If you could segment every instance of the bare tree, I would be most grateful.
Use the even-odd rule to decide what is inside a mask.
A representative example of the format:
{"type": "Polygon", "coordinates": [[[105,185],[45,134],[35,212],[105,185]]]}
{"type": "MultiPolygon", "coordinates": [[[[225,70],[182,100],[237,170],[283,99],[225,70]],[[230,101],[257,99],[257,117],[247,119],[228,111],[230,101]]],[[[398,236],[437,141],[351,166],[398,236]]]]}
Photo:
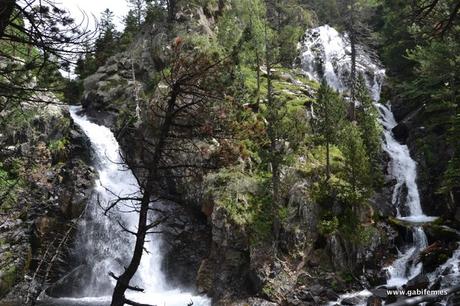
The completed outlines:
{"type": "Polygon", "coordinates": [[[125,228],[123,229],[136,237],[132,258],[122,274],[118,276],[111,274],[117,281],[112,298],[111,306],[132,305],[141,305],[126,298],[124,293],[128,290],[142,291],[143,289],[130,284],[131,280],[138,269],[145,248],[144,243],[148,234],[155,233],[155,229],[164,219],[150,220],[149,213],[156,210],[155,204],[160,200],[168,197],[168,191],[163,182],[168,179],[182,179],[199,175],[213,167],[209,160],[205,161],[198,144],[205,142],[218,134],[222,130],[215,116],[222,116],[220,105],[224,104],[223,72],[226,59],[211,60],[209,55],[186,51],[186,46],[182,44],[181,39],[177,38],[172,47],[171,60],[169,69],[163,73],[162,81],[158,87],[157,94],[148,106],[143,117],[143,126],[136,129],[137,139],[142,144],[141,157],[136,159],[126,156],[126,162],[137,174],[141,197],[135,198],[119,198],[107,205],[106,212],[125,200],[132,200],[136,203],[134,209],[140,215],[136,230],[125,228]]]}

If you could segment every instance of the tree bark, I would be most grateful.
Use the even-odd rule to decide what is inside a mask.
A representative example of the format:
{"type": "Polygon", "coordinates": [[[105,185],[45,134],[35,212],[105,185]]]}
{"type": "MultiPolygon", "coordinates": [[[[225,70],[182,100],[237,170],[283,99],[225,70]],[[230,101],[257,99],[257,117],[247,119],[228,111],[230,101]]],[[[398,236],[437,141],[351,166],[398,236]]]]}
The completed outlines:
{"type": "Polygon", "coordinates": [[[175,17],[175,12],[176,0],[168,0],[167,2],[168,16],[168,20],[170,21],[174,21],[175,17]]]}
{"type": "Polygon", "coordinates": [[[351,113],[351,120],[355,120],[356,97],[356,59],[357,55],[356,46],[356,35],[354,27],[353,12],[351,14],[351,23],[349,33],[350,37],[351,53],[351,100],[352,104],[351,113]]]}
{"type": "Polygon", "coordinates": [[[267,73],[267,105],[269,109],[268,118],[268,126],[267,131],[270,142],[270,160],[272,168],[272,196],[273,194],[271,211],[273,219],[273,228],[272,228],[274,239],[274,250],[276,253],[280,228],[280,223],[278,210],[280,202],[280,170],[279,157],[278,138],[274,127],[275,123],[279,118],[277,118],[278,114],[278,110],[275,104],[273,93],[272,75],[271,66],[271,51],[267,33],[267,24],[265,24],[265,57],[267,73]]]}
{"type": "Polygon", "coordinates": [[[146,185],[143,189],[143,194],[141,202],[141,206],[139,216],[138,228],[133,256],[128,266],[122,274],[117,280],[112,299],[111,306],[122,306],[126,303],[125,292],[130,286],[130,282],[139,267],[143,253],[146,234],[149,229],[148,226],[148,215],[149,207],[155,180],[157,179],[158,166],[163,153],[167,138],[170,131],[173,120],[173,114],[179,89],[179,88],[173,86],[171,96],[168,101],[168,106],[165,115],[165,119],[160,129],[161,130],[159,139],[152,158],[152,163],[149,167],[149,172],[146,185]]]}
{"type": "Polygon", "coordinates": [[[260,60],[259,53],[257,49],[257,47],[255,52],[256,54],[256,72],[257,90],[257,105],[259,108],[260,100],[260,60]]]}
{"type": "Polygon", "coordinates": [[[142,256],[143,252],[146,233],[147,220],[149,203],[150,203],[150,192],[146,191],[143,196],[141,206],[139,217],[138,228],[136,239],[135,246],[132,258],[130,263],[122,275],[118,279],[113,293],[111,306],[123,306],[125,303],[125,292],[129,286],[130,281],[136,272],[141,261],[142,256]]]}
{"type": "Polygon", "coordinates": [[[0,0],[0,38],[2,38],[7,27],[10,23],[10,18],[13,13],[15,5],[16,0],[0,0]]]}
{"type": "Polygon", "coordinates": [[[326,181],[328,182],[330,178],[330,146],[329,142],[326,142],[326,181]]]}

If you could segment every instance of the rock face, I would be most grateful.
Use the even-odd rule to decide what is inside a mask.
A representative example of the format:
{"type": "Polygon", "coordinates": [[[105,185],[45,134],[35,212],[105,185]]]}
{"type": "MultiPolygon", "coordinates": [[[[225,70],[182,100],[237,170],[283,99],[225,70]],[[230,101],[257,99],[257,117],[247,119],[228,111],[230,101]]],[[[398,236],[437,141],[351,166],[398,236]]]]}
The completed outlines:
{"type": "Polygon", "coordinates": [[[203,261],[209,254],[209,247],[211,240],[211,235],[209,226],[206,221],[205,217],[192,209],[185,207],[173,202],[168,202],[165,207],[166,213],[169,217],[163,226],[162,231],[162,237],[165,242],[162,251],[164,255],[163,266],[163,270],[169,277],[169,283],[177,287],[194,288],[196,284],[196,278],[203,261]]]}
{"type": "Polygon", "coordinates": [[[458,191],[448,195],[441,193],[440,190],[442,184],[443,174],[453,153],[453,148],[447,147],[447,120],[443,119],[446,114],[431,111],[425,107],[417,108],[411,106],[411,104],[397,96],[392,98],[392,108],[394,112],[396,120],[400,122],[393,132],[405,143],[407,144],[418,167],[418,176],[417,181],[421,196],[422,207],[425,214],[430,215],[440,216],[444,219],[459,224],[460,218],[456,219],[456,215],[460,208],[460,194],[458,191]]]}
{"type": "MultiPolygon", "coordinates": [[[[319,230],[321,218],[327,210],[334,210],[337,215],[343,212],[337,203],[329,203],[326,208],[313,201],[308,191],[312,188],[310,180],[297,177],[287,196],[288,213],[281,227],[279,254],[274,254],[273,247],[254,235],[248,225],[238,219],[230,208],[204,196],[204,183],[199,176],[187,181],[169,180],[164,184],[173,196],[177,198],[177,203],[168,203],[167,213],[171,216],[164,228],[164,258],[163,267],[171,283],[188,287],[196,287],[198,292],[210,295],[216,305],[318,305],[337,298],[337,293],[356,288],[357,281],[351,277],[347,270],[362,272],[363,267],[370,278],[359,282],[375,284],[382,281],[380,271],[395,232],[382,223],[368,225],[365,229],[371,229],[375,239],[362,245],[348,240],[340,233],[324,233],[319,230]]],[[[162,51],[169,43],[170,37],[160,26],[145,30],[131,50],[114,56],[92,76],[85,80],[85,91],[82,103],[88,115],[114,131],[126,155],[136,161],[142,149],[135,139],[136,132],[144,128],[142,121],[146,102],[142,98],[157,85],[148,83],[157,78],[155,74],[163,65],[162,51]]],[[[178,27],[212,35],[214,21],[213,14],[189,8],[178,9],[178,27]]],[[[297,80],[295,70],[275,75],[282,81],[287,96],[304,95],[312,100],[316,93],[310,84],[305,84],[297,80]]],[[[388,182],[388,187],[375,197],[375,209],[380,216],[392,215],[389,187],[393,185],[388,182]]],[[[243,182],[241,189],[234,190],[242,207],[247,199],[244,195],[252,192],[243,182]]],[[[310,108],[309,117],[314,116],[310,102],[310,108]]],[[[212,145],[206,144],[205,149],[212,150],[212,145]]],[[[362,211],[365,217],[371,214],[366,211],[362,211]]],[[[189,155],[181,157],[187,159],[189,155]]]]}
{"type": "Polygon", "coordinates": [[[218,207],[214,209],[210,219],[212,226],[212,242],[209,257],[202,261],[197,277],[197,287],[199,292],[211,295],[214,299],[219,300],[231,297],[236,293],[240,296],[245,296],[251,288],[249,273],[250,269],[249,264],[250,260],[249,243],[249,238],[242,228],[233,222],[224,208],[218,207]]]}
{"type": "Polygon", "coordinates": [[[38,107],[25,105],[26,118],[22,124],[8,121],[9,117],[15,114],[4,114],[5,124],[10,127],[5,129],[4,140],[0,149],[1,168],[18,181],[11,198],[0,206],[0,281],[0,298],[4,297],[4,301],[15,302],[25,305],[25,300],[36,297],[42,287],[42,276],[52,280],[61,276],[73,263],[66,262],[67,250],[59,246],[62,241],[71,242],[75,221],[83,212],[91,191],[94,177],[93,170],[88,166],[89,158],[89,149],[83,134],[72,124],[67,108],[54,105],[38,107]],[[59,254],[54,261],[50,258],[55,254],[59,254]]]}
{"type": "MultiPolygon", "coordinates": [[[[273,254],[273,246],[262,238],[256,241],[253,231],[245,225],[237,222],[238,216],[222,203],[218,196],[219,192],[214,193],[214,205],[207,203],[205,207],[214,207],[208,220],[212,228],[212,241],[210,254],[201,264],[197,278],[197,285],[199,292],[210,294],[218,305],[237,305],[242,300],[250,306],[249,297],[258,296],[280,305],[318,305],[337,298],[338,294],[346,290],[359,289],[354,279],[346,279],[347,272],[356,267],[366,270],[366,277],[360,281],[371,287],[385,282],[385,275],[380,272],[384,262],[388,260],[388,248],[393,247],[389,242],[397,233],[384,223],[377,224],[371,244],[354,244],[348,241],[340,234],[325,235],[319,231],[318,225],[323,209],[311,199],[309,181],[302,181],[292,187],[289,196],[288,216],[282,224],[278,254],[273,254]]],[[[238,192],[240,199],[248,198],[253,189],[245,178],[237,178],[240,183],[238,192]]],[[[234,188],[233,181],[227,178],[227,190],[234,188]]]]}

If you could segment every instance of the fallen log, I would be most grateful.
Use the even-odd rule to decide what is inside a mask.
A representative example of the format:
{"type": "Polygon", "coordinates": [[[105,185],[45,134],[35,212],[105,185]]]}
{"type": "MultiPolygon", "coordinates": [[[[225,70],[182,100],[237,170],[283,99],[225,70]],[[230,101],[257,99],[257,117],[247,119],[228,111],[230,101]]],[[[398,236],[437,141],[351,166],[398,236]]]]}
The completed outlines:
{"type": "Polygon", "coordinates": [[[429,302],[434,302],[439,300],[459,291],[460,291],[460,285],[459,285],[446,289],[446,294],[444,295],[428,295],[412,297],[390,304],[386,305],[389,306],[404,306],[419,305],[420,303],[429,302]]]}

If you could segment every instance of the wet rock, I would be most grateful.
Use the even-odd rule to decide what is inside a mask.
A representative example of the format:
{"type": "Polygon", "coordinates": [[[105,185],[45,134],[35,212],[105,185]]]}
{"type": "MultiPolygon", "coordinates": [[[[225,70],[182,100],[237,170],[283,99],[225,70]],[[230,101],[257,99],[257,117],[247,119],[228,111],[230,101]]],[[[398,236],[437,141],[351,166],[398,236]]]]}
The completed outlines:
{"type": "MultiPolygon", "coordinates": [[[[47,273],[49,260],[44,258],[46,252],[54,254],[56,248],[50,247],[53,242],[57,242],[73,224],[71,220],[79,215],[84,208],[92,186],[93,176],[86,163],[89,159],[81,137],[75,129],[66,107],[53,104],[29,110],[35,113],[25,135],[22,131],[8,131],[19,136],[7,139],[20,149],[15,152],[14,161],[34,160],[33,168],[27,169],[27,174],[22,174],[22,181],[17,200],[8,211],[0,216],[0,275],[0,297],[7,294],[4,300],[12,305],[16,303],[23,305],[26,298],[35,298],[40,291],[41,277],[48,273],[48,280],[53,281],[72,268],[73,262],[65,251],[60,253],[60,258],[56,260],[47,273]],[[76,201],[80,205],[78,212],[73,209],[77,207],[76,201]],[[52,144],[59,144],[52,150],[52,144]]],[[[5,161],[6,166],[12,162],[9,155],[5,161]]]]}
{"type": "Polygon", "coordinates": [[[401,143],[405,143],[406,142],[408,137],[409,137],[409,129],[406,123],[405,122],[401,122],[392,129],[393,134],[396,140],[401,143]]]}
{"type": "Polygon", "coordinates": [[[247,235],[240,226],[233,221],[224,207],[215,207],[211,216],[212,232],[212,238],[211,251],[208,255],[204,266],[200,269],[199,280],[197,286],[204,291],[209,288],[206,293],[211,295],[218,300],[223,299],[227,295],[243,296],[254,289],[249,276],[251,271],[249,249],[249,241],[247,235]]]}
{"type": "Polygon", "coordinates": [[[381,306],[383,305],[383,301],[382,298],[376,296],[372,296],[367,299],[366,306],[381,306]]]}
{"type": "Polygon", "coordinates": [[[439,265],[443,264],[447,259],[451,257],[452,254],[455,247],[451,248],[447,244],[443,243],[438,240],[420,252],[419,259],[418,257],[417,262],[423,262],[425,272],[428,273],[435,271],[439,265]]]}
{"type": "Polygon", "coordinates": [[[250,297],[252,298],[244,299],[237,299],[227,298],[223,299],[216,303],[214,304],[217,306],[277,306],[278,304],[259,298],[258,298],[250,297]]]}
{"type": "Polygon", "coordinates": [[[416,276],[408,281],[405,287],[406,290],[427,289],[430,283],[430,282],[428,277],[424,274],[420,274],[416,276]]]}
{"type": "Polygon", "coordinates": [[[449,296],[449,298],[447,300],[446,306],[456,306],[460,305],[460,294],[456,294],[449,296]]]}
{"type": "Polygon", "coordinates": [[[348,306],[356,305],[360,304],[361,300],[359,297],[348,297],[350,298],[345,298],[341,301],[340,305],[350,305],[348,306]]]}
{"type": "Polygon", "coordinates": [[[387,278],[387,273],[385,270],[379,269],[377,270],[366,270],[365,276],[367,280],[371,286],[377,286],[385,283],[387,278]]]}
{"type": "Polygon", "coordinates": [[[393,189],[395,183],[393,180],[389,180],[382,190],[372,196],[370,200],[372,206],[379,215],[387,217],[396,215],[395,207],[391,201],[392,197],[393,189]]]}
{"type": "Polygon", "coordinates": [[[205,258],[209,255],[209,250],[211,247],[211,238],[210,229],[206,222],[205,217],[198,212],[194,213],[185,207],[173,202],[169,202],[162,209],[168,217],[162,228],[164,245],[162,246],[163,258],[162,267],[170,283],[178,286],[191,288],[197,285],[200,292],[207,292],[212,284],[209,275],[211,267],[209,263],[205,258]]]}
{"type": "Polygon", "coordinates": [[[47,288],[45,291],[48,296],[56,298],[65,297],[79,297],[82,291],[91,280],[91,268],[86,265],[80,265],[73,270],[69,273],[47,288]]]}

